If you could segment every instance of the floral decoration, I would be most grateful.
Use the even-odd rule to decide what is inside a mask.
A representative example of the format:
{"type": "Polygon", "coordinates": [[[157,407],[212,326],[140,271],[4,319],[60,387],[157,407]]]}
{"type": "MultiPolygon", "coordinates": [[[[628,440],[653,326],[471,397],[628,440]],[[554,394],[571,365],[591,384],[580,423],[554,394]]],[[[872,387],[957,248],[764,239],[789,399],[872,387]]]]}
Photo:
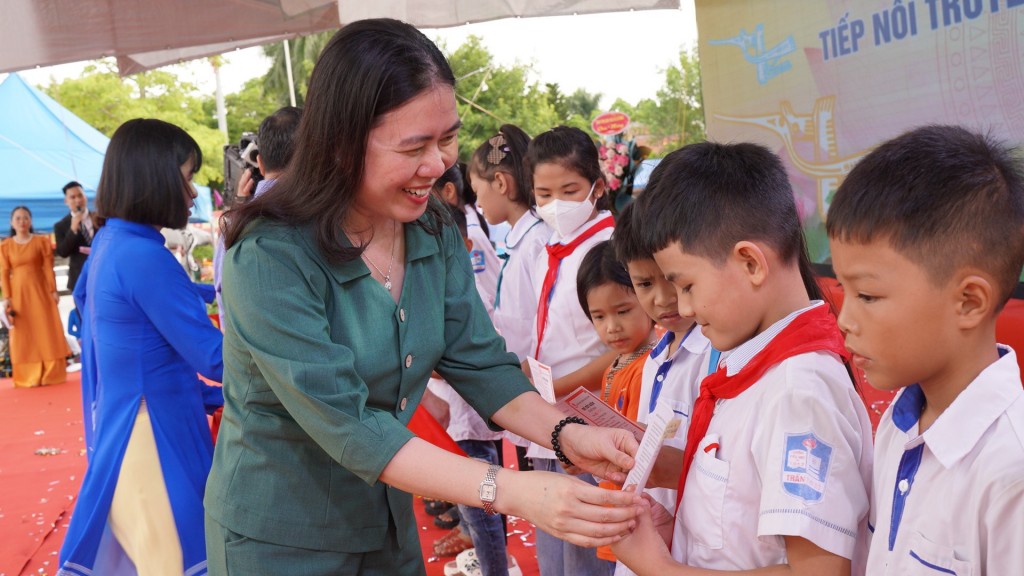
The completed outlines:
{"type": "Polygon", "coordinates": [[[633,138],[625,139],[621,133],[614,136],[606,138],[598,143],[600,165],[607,184],[608,193],[613,211],[618,212],[631,202],[634,176],[641,163],[650,153],[650,149],[644,146],[638,146],[633,138]]]}

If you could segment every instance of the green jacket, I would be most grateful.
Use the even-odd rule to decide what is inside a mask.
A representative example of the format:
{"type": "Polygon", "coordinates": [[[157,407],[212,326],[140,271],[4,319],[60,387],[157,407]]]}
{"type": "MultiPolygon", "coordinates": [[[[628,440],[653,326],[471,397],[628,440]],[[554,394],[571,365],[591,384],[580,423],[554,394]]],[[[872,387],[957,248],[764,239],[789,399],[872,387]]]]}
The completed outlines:
{"type": "Polygon", "coordinates": [[[398,306],[359,258],[340,265],[328,264],[317,250],[311,227],[297,228],[259,221],[227,252],[224,263],[223,298],[228,304],[224,342],[224,413],[204,502],[208,514],[226,528],[251,538],[288,546],[353,553],[382,548],[391,516],[398,527],[414,522],[411,496],[378,481],[379,474],[398,450],[414,435],[405,427],[419,403],[434,368],[486,419],[516,396],[533,389],[495,331],[476,290],[467,251],[457,230],[447,225],[441,236],[432,236],[415,224],[405,225],[406,263],[403,291],[398,306]]]}

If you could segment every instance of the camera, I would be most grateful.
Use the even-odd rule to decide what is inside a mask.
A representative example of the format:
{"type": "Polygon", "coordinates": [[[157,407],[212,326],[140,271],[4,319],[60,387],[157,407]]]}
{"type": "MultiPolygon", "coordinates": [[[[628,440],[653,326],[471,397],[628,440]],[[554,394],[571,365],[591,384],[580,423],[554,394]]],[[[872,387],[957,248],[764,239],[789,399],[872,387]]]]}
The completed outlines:
{"type": "Polygon", "coordinates": [[[256,134],[249,132],[244,132],[241,136],[238,144],[229,144],[224,146],[224,205],[230,207],[237,203],[236,196],[238,182],[245,170],[250,170],[254,186],[264,178],[259,170],[256,158],[258,153],[258,142],[256,134]]]}

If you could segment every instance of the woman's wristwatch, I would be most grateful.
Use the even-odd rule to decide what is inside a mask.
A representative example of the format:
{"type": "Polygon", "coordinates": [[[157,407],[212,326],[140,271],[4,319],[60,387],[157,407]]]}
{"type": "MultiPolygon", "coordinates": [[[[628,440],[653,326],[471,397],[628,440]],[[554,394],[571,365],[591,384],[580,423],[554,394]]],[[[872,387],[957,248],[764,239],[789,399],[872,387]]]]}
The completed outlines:
{"type": "Polygon", "coordinates": [[[479,496],[482,503],[482,508],[488,515],[497,515],[498,513],[493,507],[497,492],[496,476],[500,466],[492,464],[489,467],[485,477],[479,486],[479,496]]]}

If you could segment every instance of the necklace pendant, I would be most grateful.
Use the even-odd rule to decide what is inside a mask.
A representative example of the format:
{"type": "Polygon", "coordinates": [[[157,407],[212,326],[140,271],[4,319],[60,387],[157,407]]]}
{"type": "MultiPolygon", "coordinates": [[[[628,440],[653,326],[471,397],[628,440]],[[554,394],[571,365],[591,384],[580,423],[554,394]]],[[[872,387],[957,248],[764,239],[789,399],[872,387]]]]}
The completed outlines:
{"type": "Polygon", "coordinates": [[[385,277],[385,279],[384,286],[386,290],[390,292],[392,288],[392,284],[390,280],[390,277],[385,277]]]}

